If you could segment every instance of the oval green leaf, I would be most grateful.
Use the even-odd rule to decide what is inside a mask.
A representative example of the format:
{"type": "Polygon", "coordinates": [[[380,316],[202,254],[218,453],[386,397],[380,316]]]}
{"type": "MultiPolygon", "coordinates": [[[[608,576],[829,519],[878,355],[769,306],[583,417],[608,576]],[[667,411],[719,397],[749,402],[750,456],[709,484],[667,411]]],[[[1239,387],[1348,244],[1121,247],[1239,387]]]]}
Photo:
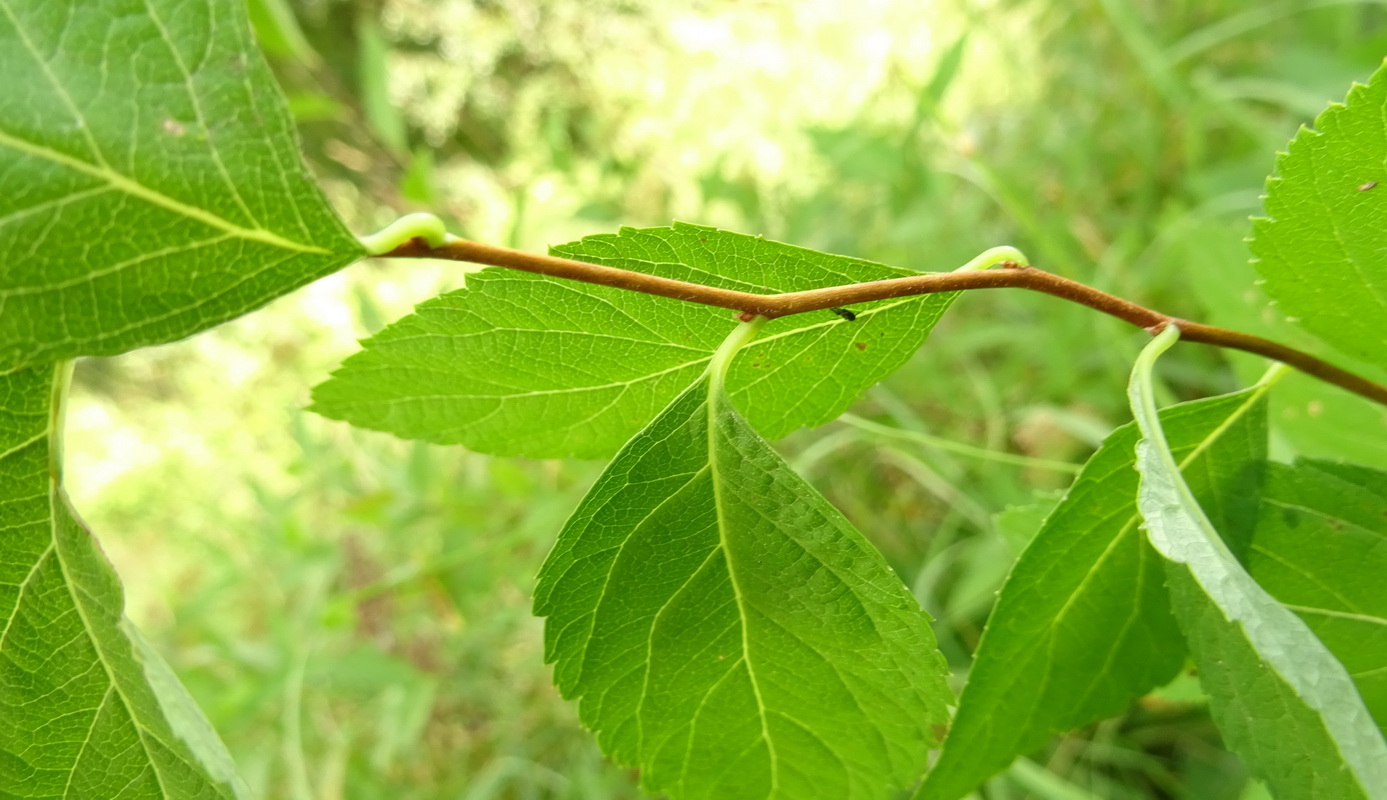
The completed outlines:
{"type": "Polygon", "coordinates": [[[890,798],[916,781],[946,716],[945,665],[918,604],[880,556],[846,520],[787,466],[735,411],[714,378],[706,374],[672,403],[615,458],[562,531],[540,574],[534,608],[546,621],[546,659],[555,663],[555,681],[566,697],[580,699],[579,715],[597,734],[604,751],[621,763],[641,767],[644,786],[679,799],[728,800],[890,798]]]}
{"type": "Polygon", "coordinates": [[[0,533],[4,540],[0,560],[0,797],[145,798],[236,798],[248,796],[222,743],[166,664],[144,641],[123,614],[123,590],[108,562],[69,504],[59,478],[61,401],[69,371],[65,365],[16,369],[0,376],[0,533]]]}
{"type": "Polygon", "coordinates": [[[1334,104],[1317,118],[1314,129],[1303,127],[1277,162],[1277,175],[1267,181],[1265,205],[1267,217],[1255,220],[1251,245],[1266,290],[1285,312],[1310,331],[1343,352],[1381,367],[1387,367],[1387,261],[1382,254],[1387,251],[1387,94],[1387,65],[1378,69],[1367,85],[1354,85],[1344,104],[1334,104]]]}
{"type": "Polygon", "coordinates": [[[291,117],[250,33],[243,2],[236,0],[159,0],[130,4],[60,0],[11,0],[0,4],[0,68],[8,88],[0,96],[0,368],[85,355],[104,355],[177,339],[240,315],[362,256],[362,249],[333,213],[301,161],[291,117]]]}
{"type": "MultiPolygon", "coordinates": [[[[488,269],[469,276],[467,289],[437,297],[371,339],[313,394],[313,411],[354,425],[500,455],[607,458],[704,372],[717,346],[737,324],[734,312],[606,287],[555,280],[512,270],[488,269]]],[[[826,311],[771,320],[761,337],[735,360],[727,379],[728,392],[753,426],[770,439],[829,421],[848,407],[862,391],[896,369],[918,348],[957,293],[947,293],[860,304],[851,322],[826,311]]],[[[629,229],[554,248],[556,255],[709,285],[767,294],[912,275],[909,271],[700,226],[677,224],[671,228],[629,229]]]]}

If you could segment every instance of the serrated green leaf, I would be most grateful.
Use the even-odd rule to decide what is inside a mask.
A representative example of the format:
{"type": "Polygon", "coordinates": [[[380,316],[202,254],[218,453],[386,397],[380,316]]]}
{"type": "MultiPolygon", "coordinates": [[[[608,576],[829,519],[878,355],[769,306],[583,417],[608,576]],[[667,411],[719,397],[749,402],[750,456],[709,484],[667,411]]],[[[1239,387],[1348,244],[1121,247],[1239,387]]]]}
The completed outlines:
{"type": "Polygon", "coordinates": [[[123,616],[123,593],[114,572],[70,506],[59,479],[58,408],[69,370],[51,366],[24,368],[0,376],[0,796],[11,798],[88,798],[95,800],[147,798],[229,798],[246,796],[226,750],[175,677],[123,616]]]}
{"type": "Polygon", "coordinates": [[[1301,460],[1293,466],[1271,463],[1261,500],[1261,511],[1246,562],[1249,572],[1263,588],[1297,614],[1345,666],[1381,730],[1387,731],[1387,595],[1382,582],[1387,573],[1387,473],[1362,467],[1321,461],[1301,460]]]}
{"type": "MultiPolygon", "coordinates": [[[[1039,747],[1052,735],[1119,713],[1134,699],[1171,679],[1185,660],[1184,642],[1170,611],[1161,561],[1139,530],[1133,450],[1139,434],[1134,423],[1119,428],[1106,439],[1014,565],[990,617],[940,757],[920,790],[919,797],[942,800],[960,797],[1022,755],[1039,747]]],[[[1178,405],[1161,413],[1173,450],[1201,500],[1223,518],[1251,520],[1256,508],[1257,471],[1246,468],[1265,459],[1265,415],[1264,386],[1233,394],[1178,405]]]]}
{"type": "Polygon", "coordinates": [[[1267,292],[1308,330],[1340,350],[1377,366],[1387,367],[1387,264],[1382,257],[1387,245],[1387,67],[1379,67],[1367,85],[1354,85],[1344,104],[1334,104],[1316,119],[1316,129],[1302,128],[1277,163],[1277,176],[1267,180],[1266,218],[1255,220],[1252,246],[1267,292]]]}
{"type": "Polygon", "coordinates": [[[1134,369],[1129,393],[1134,414],[1144,437],[1137,445],[1137,466],[1142,476],[1138,502],[1152,546],[1164,557],[1173,607],[1209,699],[1211,712],[1228,746],[1283,800],[1387,798],[1387,746],[1344,667],[1300,619],[1275,600],[1249,576],[1195,500],[1167,444],[1154,400],[1152,366],[1157,356],[1175,341],[1179,333],[1172,325],[1143,350],[1134,369]]]}
{"type": "Polygon", "coordinates": [[[843,517],[790,469],[736,412],[710,369],[621,451],[566,525],[540,574],[534,608],[546,621],[546,659],[555,663],[555,681],[566,697],[580,699],[580,715],[615,761],[641,767],[644,785],[675,797],[725,800],[887,798],[916,781],[946,713],[945,667],[921,609],[880,556],[843,517]]]}
{"type": "Polygon", "coordinates": [[[292,123],[274,81],[253,43],[243,3],[238,0],[5,0],[0,3],[0,68],[8,87],[0,96],[0,368],[88,354],[110,354],[182,337],[237,316],[358,258],[364,252],[336,218],[302,164],[292,123]]]}
{"type": "MultiPolygon", "coordinates": [[[[438,297],[371,339],[330,380],[314,389],[314,411],[355,425],[501,455],[608,457],[703,373],[720,341],[737,325],[733,312],[610,288],[550,279],[510,270],[487,269],[469,276],[467,289],[438,297]]],[[[854,305],[855,323],[826,312],[773,319],[760,339],[733,363],[727,385],[737,407],[763,436],[776,439],[802,426],[820,425],[842,412],[866,388],[896,369],[918,348],[957,293],[946,293],[854,305]]],[[[629,229],[553,248],[556,255],[709,285],[763,293],[801,290],[910,275],[917,273],[700,226],[680,224],[668,228],[629,229]]]]}

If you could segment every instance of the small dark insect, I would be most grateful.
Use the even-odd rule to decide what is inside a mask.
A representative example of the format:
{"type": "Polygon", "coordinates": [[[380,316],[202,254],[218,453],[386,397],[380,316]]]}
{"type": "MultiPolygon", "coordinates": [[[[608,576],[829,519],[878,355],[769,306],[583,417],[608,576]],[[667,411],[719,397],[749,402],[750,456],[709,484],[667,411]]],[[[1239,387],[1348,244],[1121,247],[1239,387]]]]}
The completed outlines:
{"type": "Polygon", "coordinates": [[[844,308],[835,307],[828,309],[831,311],[846,320],[850,322],[856,321],[856,314],[850,310],[844,308]]]}
{"type": "Polygon", "coordinates": [[[1357,187],[1357,191],[1361,192],[1366,191],[1372,189],[1378,185],[1378,181],[1371,181],[1366,183],[1362,184],[1357,187]]]}

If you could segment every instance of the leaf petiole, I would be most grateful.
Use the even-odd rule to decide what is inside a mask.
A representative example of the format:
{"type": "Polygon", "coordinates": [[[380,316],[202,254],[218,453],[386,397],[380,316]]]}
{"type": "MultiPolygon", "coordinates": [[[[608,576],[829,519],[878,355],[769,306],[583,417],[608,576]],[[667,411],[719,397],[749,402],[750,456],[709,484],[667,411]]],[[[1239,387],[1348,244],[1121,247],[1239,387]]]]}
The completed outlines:
{"type": "Polygon", "coordinates": [[[722,390],[723,382],[732,359],[740,349],[754,339],[761,329],[769,320],[765,317],[758,316],[749,321],[742,322],[727,336],[711,357],[708,369],[711,381],[710,392],[715,393],[722,390]]]}

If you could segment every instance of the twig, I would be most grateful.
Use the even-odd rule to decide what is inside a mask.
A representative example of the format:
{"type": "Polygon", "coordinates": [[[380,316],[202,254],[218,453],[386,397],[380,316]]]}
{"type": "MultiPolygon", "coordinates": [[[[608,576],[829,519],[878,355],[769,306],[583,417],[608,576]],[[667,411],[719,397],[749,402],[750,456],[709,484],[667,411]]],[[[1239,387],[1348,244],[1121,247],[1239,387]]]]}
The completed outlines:
{"type": "Polygon", "coordinates": [[[1181,320],[1043,270],[1013,262],[1003,262],[1000,269],[927,274],[804,291],[765,295],[695,284],[602,265],[532,253],[450,237],[434,246],[417,236],[384,253],[382,257],[437,258],[504,267],[729,309],[745,315],[773,318],[896,297],[975,289],[1020,288],[1045,293],[1095,309],[1147,330],[1154,336],[1173,323],[1179,327],[1182,339],[1248,352],[1274,360],[1387,406],[1387,387],[1360,377],[1309,354],[1257,336],[1208,325],[1181,320]]]}

